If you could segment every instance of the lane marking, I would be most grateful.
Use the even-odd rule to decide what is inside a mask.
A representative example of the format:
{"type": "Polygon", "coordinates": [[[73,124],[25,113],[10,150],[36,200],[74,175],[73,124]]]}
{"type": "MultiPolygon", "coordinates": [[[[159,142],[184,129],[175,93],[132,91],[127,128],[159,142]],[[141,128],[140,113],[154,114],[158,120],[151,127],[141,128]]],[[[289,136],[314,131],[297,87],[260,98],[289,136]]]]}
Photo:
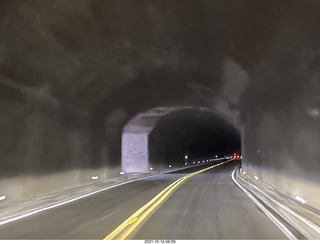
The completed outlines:
{"type": "Polygon", "coordinates": [[[150,201],[138,210],[128,218],[113,231],[109,235],[104,238],[104,240],[123,240],[127,238],[145,219],[151,216],[151,214],[155,212],[155,209],[165,202],[173,192],[189,178],[195,175],[229,162],[234,160],[233,158],[222,163],[215,165],[209,167],[189,174],[176,180],[163,190],[150,201]]]}
{"type": "Polygon", "coordinates": [[[120,212],[120,210],[116,210],[116,211],[105,216],[101,218],[94,222],[99,222],[108,218],[114,215],[114,214],[118,214],[116,213],[120,212]]]}
{"type": "Polygon", "coordinates": [[[76,226],[76,228],[72,229],[70,233],[72,233],[76,232],[80,230],[83,230],[83,228],[87,228],[87,226],[89,226],[93,224],[97,223],[106,219],[120,212],[120,210],[118,210],[105,216],[97,220],[90,221],[85,223],[81,225],[76,226]]]}
{"type": "MultiPolygon", "coordinates": [[[[302,216],[295,212],[290,208],[286,206],[272,198],[262,191],[255,186],[254,185],[252,186],[262,194],[275,203],[286,211],[290,213],[301,221],[305,224],[309,226],[311,228],[318,233],[320,233],[320,227],[302,216]]],[[[305,234],[309,236],[308,232],[307,234],[306,232],[305,234]]],[[[310,237],[311,239],[313,238],[311,237],[310,237]]]]}
{"type": "Polygon", "coordinates": [[[135,218],[131,221],[127,224],[130,225],[134,223],[134,222],[138,220],[137,216],[136,218],[135,218]]]}
{"type": "Polygon", "coordinates": [[[155,197],[149,202],[132,215],[125,221],[112,232],[105,238],[103,239],[106,240],[112,239],[116,236],[128,225],[128,223],[132,221],[132,219],[137,218],[135,217],[141,214],[155,202],[163,195],[164,195],[166,191],[167,191],[173,187],[181,181],[181,178],[174,182],[162,191],[155,197]]]}
{"type": "Polygon", "coordinates": [[[136,179],[131,180],[114,185],[103,188],[74,198],[45,207],[28,212],[23,214],[0,221],[0,226],[3,225],[22,219],[33,215],[39,213],[58,207],[78,200],[82,199],[107,190],[120,186],[134,182],[157,176],[182,170],[190,168],[199,167],[199,165],[195,165],[197,166],[192,166],[174,170],[167,172],[157,174],[136,179]]]}
{"type": "Polygon", "coordinates": [[[296,236],[287,229],[274,215],[272,215],[270,211],[269,211],[258,201],[256,199],[253,195],[242,186],[240,184],[235,178],[235,173],[237,169],[237,167],[236,167],[231,176],[236,185],[256,204],[267,216],[290,240],[298,240],[296,236]]]}

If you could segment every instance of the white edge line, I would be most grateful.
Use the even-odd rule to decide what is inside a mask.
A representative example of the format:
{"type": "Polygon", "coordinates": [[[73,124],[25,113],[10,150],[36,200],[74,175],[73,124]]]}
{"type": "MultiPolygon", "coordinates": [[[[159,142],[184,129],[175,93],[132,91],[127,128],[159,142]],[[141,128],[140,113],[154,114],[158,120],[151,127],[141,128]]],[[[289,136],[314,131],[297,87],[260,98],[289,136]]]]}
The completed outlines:
{"type": "Polygon", "coordinates": [[[243,187],[238,183],[234,176],[235,173],[237,169],[237,166],[231,175],[233,180],[240,189],[244,191],[249,198],[262,210],[277,227],[291,240],[298,240],[281,222],[264,207],[261,203],[257,201],[255,197],[243,187]]]}
{"type": "Polygon", "coordinates": [[[288,207],[280,203],[269,196],[263,192],[255,186],[253,186],[255,189],[275,203],[286,211],[288,212],[310,227],[311,228],[318,233],[320,233],[320,229],[319,226],[318,226],[307,219],[298,214],[288,207]]]}
{"type": "Polygon", "coordinates": [[[48,210],[70,203],[83,198],[87,197],[106,190],[117,187],[118,186],[133,182],[139,180],[147,178],[154,176],[154,175],[146,177],[139,179],[137,179],[121,183],[104,188],[90,193],[85,194],[75,198],[62,202],[56,204],[43,208],[32,211],[28,213],[17,216],[0,222],[0,226],[17,220],[22,219],[29,216],[48,210]]]}
{"type": "Polygon", "coordinates": [[[35,214],[61,206],[75,201],[92,195],[110,189],[123,185],[137,181],[149,178],[160,175],[190,168],[202,166],[207,164],[201,164],[203,165],[198,165],[186,167],[166,172],[140,178],[120,183],[116,185],[109,186],[105,188],[89,193],[85,194],[75,198],[62,202],[43,208],[39,209],[14,217],[7,219],[3,221],[0,221],[0,226],[3,225],[28,217],[35,214]]]}

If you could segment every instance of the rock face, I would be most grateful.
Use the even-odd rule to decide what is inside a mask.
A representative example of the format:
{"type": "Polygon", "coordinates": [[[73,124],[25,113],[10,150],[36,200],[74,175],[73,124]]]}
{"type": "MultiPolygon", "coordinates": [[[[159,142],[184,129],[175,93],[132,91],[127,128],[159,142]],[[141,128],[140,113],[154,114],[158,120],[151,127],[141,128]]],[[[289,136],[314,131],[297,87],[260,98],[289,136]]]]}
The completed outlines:
{"type": "Polygon", "coordinates": [[[120,168],[122,127],[133,117],[147,110],[158,107],[189,106],[212,108],[231,118],[236,113],[236,125],[241,133],[243,164],[247,170],[261,175],[261,179],[281,187],[288,194],[307,194],[298,186],[282,184],[281,176],[271,173],[275,171],[290,178],[319,183],[320,133],[320,76],[319,72],[320,44],[320,2],[315,0],[298,1],[294,0],[280,0],[262,1],[240,0],[131,1],[127,0],[41,0],[21,1],[3,0],[0,5],[0,174],[2,178],[51,174],[73,170],[116,169],[120,168]]]}

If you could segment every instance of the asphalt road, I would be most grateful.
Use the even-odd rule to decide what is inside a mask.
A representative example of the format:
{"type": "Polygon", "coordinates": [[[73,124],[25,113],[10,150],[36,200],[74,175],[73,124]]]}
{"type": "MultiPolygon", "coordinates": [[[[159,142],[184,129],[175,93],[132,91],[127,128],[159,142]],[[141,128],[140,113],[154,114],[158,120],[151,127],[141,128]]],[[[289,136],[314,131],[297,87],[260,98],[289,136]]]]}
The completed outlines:
{"type": "MultiPolygon", "coordinates": [[[[136,229],[130,239],[239,239],[288,239],[269,219],[234,183],[231,178],[231,174],[238,163],[231,162],[190,177],[166,198],[164,202],[143,222],[136,229]]],[[[173,173],[155,176],[114,188],[68,204],[7,224],[0,227],[0,239],[103,239],[135,212],[152,199],[159,193],[175,181],[186,175],[209,166],[200,166],[173,173]]]]}

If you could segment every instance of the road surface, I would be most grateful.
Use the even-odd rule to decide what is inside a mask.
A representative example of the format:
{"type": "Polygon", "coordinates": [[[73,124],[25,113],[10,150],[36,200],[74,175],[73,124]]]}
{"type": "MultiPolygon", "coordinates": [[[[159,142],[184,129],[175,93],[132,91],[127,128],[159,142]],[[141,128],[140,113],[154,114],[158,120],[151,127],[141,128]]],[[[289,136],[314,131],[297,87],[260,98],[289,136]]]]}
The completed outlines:
{"type": "MultiPolygon", "coordinates": [[[[237,164],[236,162],[231,162],[191,176],[182,183],[164,199],[162,203],[130,234],[129,239],[207,239],[288,239],[269,219],[235,184],[230,177],[237,164]]],[[[35,215],[0,226],[0,239],[103,239],[109,235],[129,217],[171,184],[189,174],[208,167],[208,165],[187,169],[172,173],[150,177],[142,180],[123,185],[35,215]]]]}

